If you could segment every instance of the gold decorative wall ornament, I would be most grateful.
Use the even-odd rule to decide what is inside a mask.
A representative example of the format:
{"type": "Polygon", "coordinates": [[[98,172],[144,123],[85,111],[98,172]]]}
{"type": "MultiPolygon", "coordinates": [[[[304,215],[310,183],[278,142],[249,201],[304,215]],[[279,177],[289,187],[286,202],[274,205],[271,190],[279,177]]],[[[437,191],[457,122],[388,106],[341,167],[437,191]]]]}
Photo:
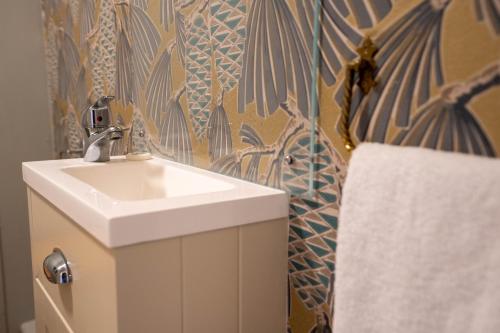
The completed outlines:
{"type": "Polygon", "coordinates": [[[357,77],[357,83],[363,94],[367,95],[376,84],[375,77],[376,63],[374,57],[378,49],[368,36],[357,50],[359,58],[346,66],[344,86],[344,94],[340,128],[341,134],[344,141],[344,146],[350,153],[355,147],[355,145],[350,134],[349,127],[349,123],[352,99],[352,93],[355,82],[354,82],[357,77]]]}

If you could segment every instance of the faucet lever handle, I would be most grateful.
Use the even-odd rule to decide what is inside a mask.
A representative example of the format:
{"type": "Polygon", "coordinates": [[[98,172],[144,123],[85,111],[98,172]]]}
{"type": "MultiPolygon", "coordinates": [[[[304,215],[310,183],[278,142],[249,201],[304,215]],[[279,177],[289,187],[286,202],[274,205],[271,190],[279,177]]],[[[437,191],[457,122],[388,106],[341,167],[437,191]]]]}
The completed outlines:
{"type": "Polygon", "coordinates": [[[94,107],[98,108],[103,107],[109,107],[109,102],[114,99],[115,99],[115,96],[102,96],[95,102],[94,107]]]}
{"type": "Polygon", "coordinates": [[[114,96],[102,96],[91,106],[89,107],[88,112],[89,114],[85,117],[88,118],[84,121],[82,121],[82,124],[86,124],[88,126],[85,126],[93,129],[98,128],[107,128],[111,123],[111,112],[109,102],[114,99],[114,96]]]}

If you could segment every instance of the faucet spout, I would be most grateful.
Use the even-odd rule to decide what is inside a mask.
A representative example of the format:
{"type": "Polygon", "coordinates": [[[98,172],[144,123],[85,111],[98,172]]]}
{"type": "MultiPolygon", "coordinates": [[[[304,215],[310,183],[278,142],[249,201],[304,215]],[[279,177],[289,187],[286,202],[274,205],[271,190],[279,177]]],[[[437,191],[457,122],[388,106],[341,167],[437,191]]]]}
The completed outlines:
{"type": "Polygon", "coordinates": [[[89,137],[90,144],[94,143],[103,139],[116,140],[123,138],[123,130],[121,127],[117,126],[110,126],[103,131],[98,133],[95,133],[89,137]]]}
{"type": "Polygon", "coordinates": [[[110,160],[110,140],[117,140],[123,138],[123,129],[118,126],[111,126],[100,132],[91,133],[88,139],[88,146],[84,150],[85,154],[84,157],[84,161],[91,162],[104,162],[110,160]]]}

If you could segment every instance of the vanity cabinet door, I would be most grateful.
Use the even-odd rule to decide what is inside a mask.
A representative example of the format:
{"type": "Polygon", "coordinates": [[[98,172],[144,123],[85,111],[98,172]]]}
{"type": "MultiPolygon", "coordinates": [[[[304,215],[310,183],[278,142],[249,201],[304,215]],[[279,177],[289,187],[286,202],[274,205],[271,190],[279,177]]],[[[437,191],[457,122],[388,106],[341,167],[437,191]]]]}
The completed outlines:
{"type": "Polygon", "coordinates": [[[59,210],[34,191],[29,190],[31,243],[34,279],[42,286],[64,319],[75,332],[82,333],[117,333],[117,308],[115,262],[112,254],[59,210]],[[44,271],[44,262],[47,257],[52,254],[55,248],[59,249],[66,259],[71,270],[71,282],[66,284],[55,284],[48,279],[44,271]]]}
{"type": "Polygon", "coordinates": [[[36,279],[34,285],[35,304],[36,320],[36,333],[73,333],[73,331],[63,317],[38,279],[36,279]]]}

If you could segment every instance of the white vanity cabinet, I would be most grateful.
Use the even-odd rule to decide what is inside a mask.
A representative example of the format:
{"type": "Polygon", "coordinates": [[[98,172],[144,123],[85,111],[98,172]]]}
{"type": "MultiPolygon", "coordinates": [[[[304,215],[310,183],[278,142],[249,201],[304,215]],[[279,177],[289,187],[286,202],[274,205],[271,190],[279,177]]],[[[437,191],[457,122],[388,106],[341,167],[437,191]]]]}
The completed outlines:
{"type": "Polygon", "coordinates": [[[108,163],[93,163],[75,159],[23,162],[23,178],[28,187],[29,208],[37,332],[119,333],[281,333],[286,331],[287,285],[288,195],[282,191],[155,157],[146,161],[129,161],[124,157],[113,157],[108,163]]]}
{"type": "Polygon", "coordinates": [[[158,332],[181,333],[278,333],[286,331],[287,243],[287,219],[284,218],[119,247],[107,248],[32,188],[28,188],[31,239],[37,332],[119,333],[158,332]],[[43,261],[55,248],[60,249],[66,258],[71,271],[72,282],[67,284],[54,284],[48,280],[43,270],[43,261]]]}

